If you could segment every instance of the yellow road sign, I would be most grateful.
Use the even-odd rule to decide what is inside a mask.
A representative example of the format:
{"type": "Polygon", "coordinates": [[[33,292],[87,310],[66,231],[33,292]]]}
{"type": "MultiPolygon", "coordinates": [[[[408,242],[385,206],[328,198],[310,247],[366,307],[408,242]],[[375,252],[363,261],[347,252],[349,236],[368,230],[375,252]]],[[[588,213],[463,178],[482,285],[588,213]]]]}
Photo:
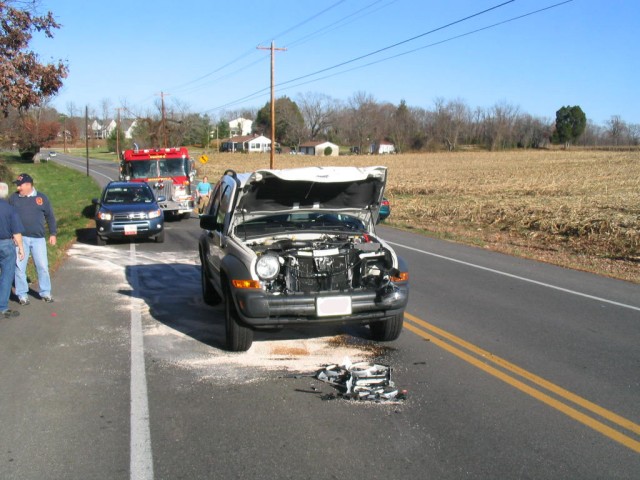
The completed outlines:
{"type": "Polygon", "coordinates": [[[204,154],[199,157],[199,161],[203,164],[207,163],[209,159],[207,155],[205,154],[204,154]]]}

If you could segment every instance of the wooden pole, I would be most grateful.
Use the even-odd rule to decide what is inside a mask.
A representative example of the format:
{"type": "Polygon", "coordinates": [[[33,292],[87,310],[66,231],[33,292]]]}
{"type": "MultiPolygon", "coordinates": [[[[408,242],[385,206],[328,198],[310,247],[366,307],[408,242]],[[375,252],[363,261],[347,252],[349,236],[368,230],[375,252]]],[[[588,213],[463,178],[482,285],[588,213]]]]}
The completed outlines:
{"type": "Polygon", "coordinates": [[[286,48],[276,48],[273,40],[270,47],[256,47],[264,50],[269,49],[271,53],[271,67],[270,88],[271,92],[270,99],[270,111],[271,133],[270,163],[270,169],[275,169],[275,161],[274,157],[275,147],[275,83],[275,57],[274,52],[277,50],[282,51],[286,51],[286,48]]]}

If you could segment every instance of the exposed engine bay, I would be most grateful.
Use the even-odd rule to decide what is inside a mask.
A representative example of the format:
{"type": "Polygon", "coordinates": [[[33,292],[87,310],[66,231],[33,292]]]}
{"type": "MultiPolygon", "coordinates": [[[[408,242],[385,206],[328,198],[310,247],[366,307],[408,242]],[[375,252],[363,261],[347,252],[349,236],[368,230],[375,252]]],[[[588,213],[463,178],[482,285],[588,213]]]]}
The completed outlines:
{"type": "Polygon", "coordinates": [[[280,266],[277,274],[271,279],[262,279],[266,291],[272,294],[286,294],[322,292],[349,292],[366,290],[379,291],[389,285],[390,277],[395,273],[393,256],[374,236],[364,233],[350,235],[346,234],[326,234],[306,239],[299,237],[259,239],[245,244],[255,251],[259,262],[262,256],[275,256],[280,266]]]}

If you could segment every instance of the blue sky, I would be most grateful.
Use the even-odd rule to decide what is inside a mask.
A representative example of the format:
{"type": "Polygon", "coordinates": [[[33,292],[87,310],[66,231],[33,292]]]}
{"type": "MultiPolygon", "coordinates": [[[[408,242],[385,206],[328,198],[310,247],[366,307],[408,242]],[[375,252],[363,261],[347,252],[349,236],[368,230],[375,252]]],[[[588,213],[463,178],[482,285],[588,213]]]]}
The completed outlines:
{"type": "Polygon", "coordinates": [[[242,2],[182,0],[111,0],[103,2],[41,0],[42,10],[51,10],[62,27],[51,40],[36,35],[31,45],[44,61],[65,59],[71,71],[61,92],[51,104],[66,114],[71,103],[83,111],[86,104],[100,114],[106,99],[113,109],[125,104],[137,112],[153,111],[163,91],[167,104],[187,106],[191,112],[206,113],[216,119],[226,111],[263,106],[269,99],[270,69],[269,52],[256,46],[287,48],[275,55],[276,96],[286,95],[295,100],[298,93],[322,93],[344,102],[357,92],[371,94],[377,101],[397,104],[404,99],[410,106],[432,108],[435,99],[464,100],[472,109],[506,103],[538,117],[554,119],[556,110],[565,105],[580,105],[591,121],[602,125],[615,114],[629,123],[640,124],[640,69],[638,60],[640,0],[577,0],[515,20],[508,20],[563,2],[559,0],[517,0],[455,24],[448,25],[506,2],[502,0],[248,0],[242,2]]]}

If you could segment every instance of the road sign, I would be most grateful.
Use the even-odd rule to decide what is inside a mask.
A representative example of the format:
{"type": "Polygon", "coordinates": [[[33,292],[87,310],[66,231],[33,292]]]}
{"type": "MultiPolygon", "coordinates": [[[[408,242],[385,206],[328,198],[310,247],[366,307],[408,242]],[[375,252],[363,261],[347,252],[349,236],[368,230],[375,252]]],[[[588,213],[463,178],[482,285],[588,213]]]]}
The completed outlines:
{"type": "Polygon", "coordinates": [[[205,154],[204,154],[199,157],[199,161],[203,164],[205,164],[207,163],[209,159],[207,155],[205,154]]]}

